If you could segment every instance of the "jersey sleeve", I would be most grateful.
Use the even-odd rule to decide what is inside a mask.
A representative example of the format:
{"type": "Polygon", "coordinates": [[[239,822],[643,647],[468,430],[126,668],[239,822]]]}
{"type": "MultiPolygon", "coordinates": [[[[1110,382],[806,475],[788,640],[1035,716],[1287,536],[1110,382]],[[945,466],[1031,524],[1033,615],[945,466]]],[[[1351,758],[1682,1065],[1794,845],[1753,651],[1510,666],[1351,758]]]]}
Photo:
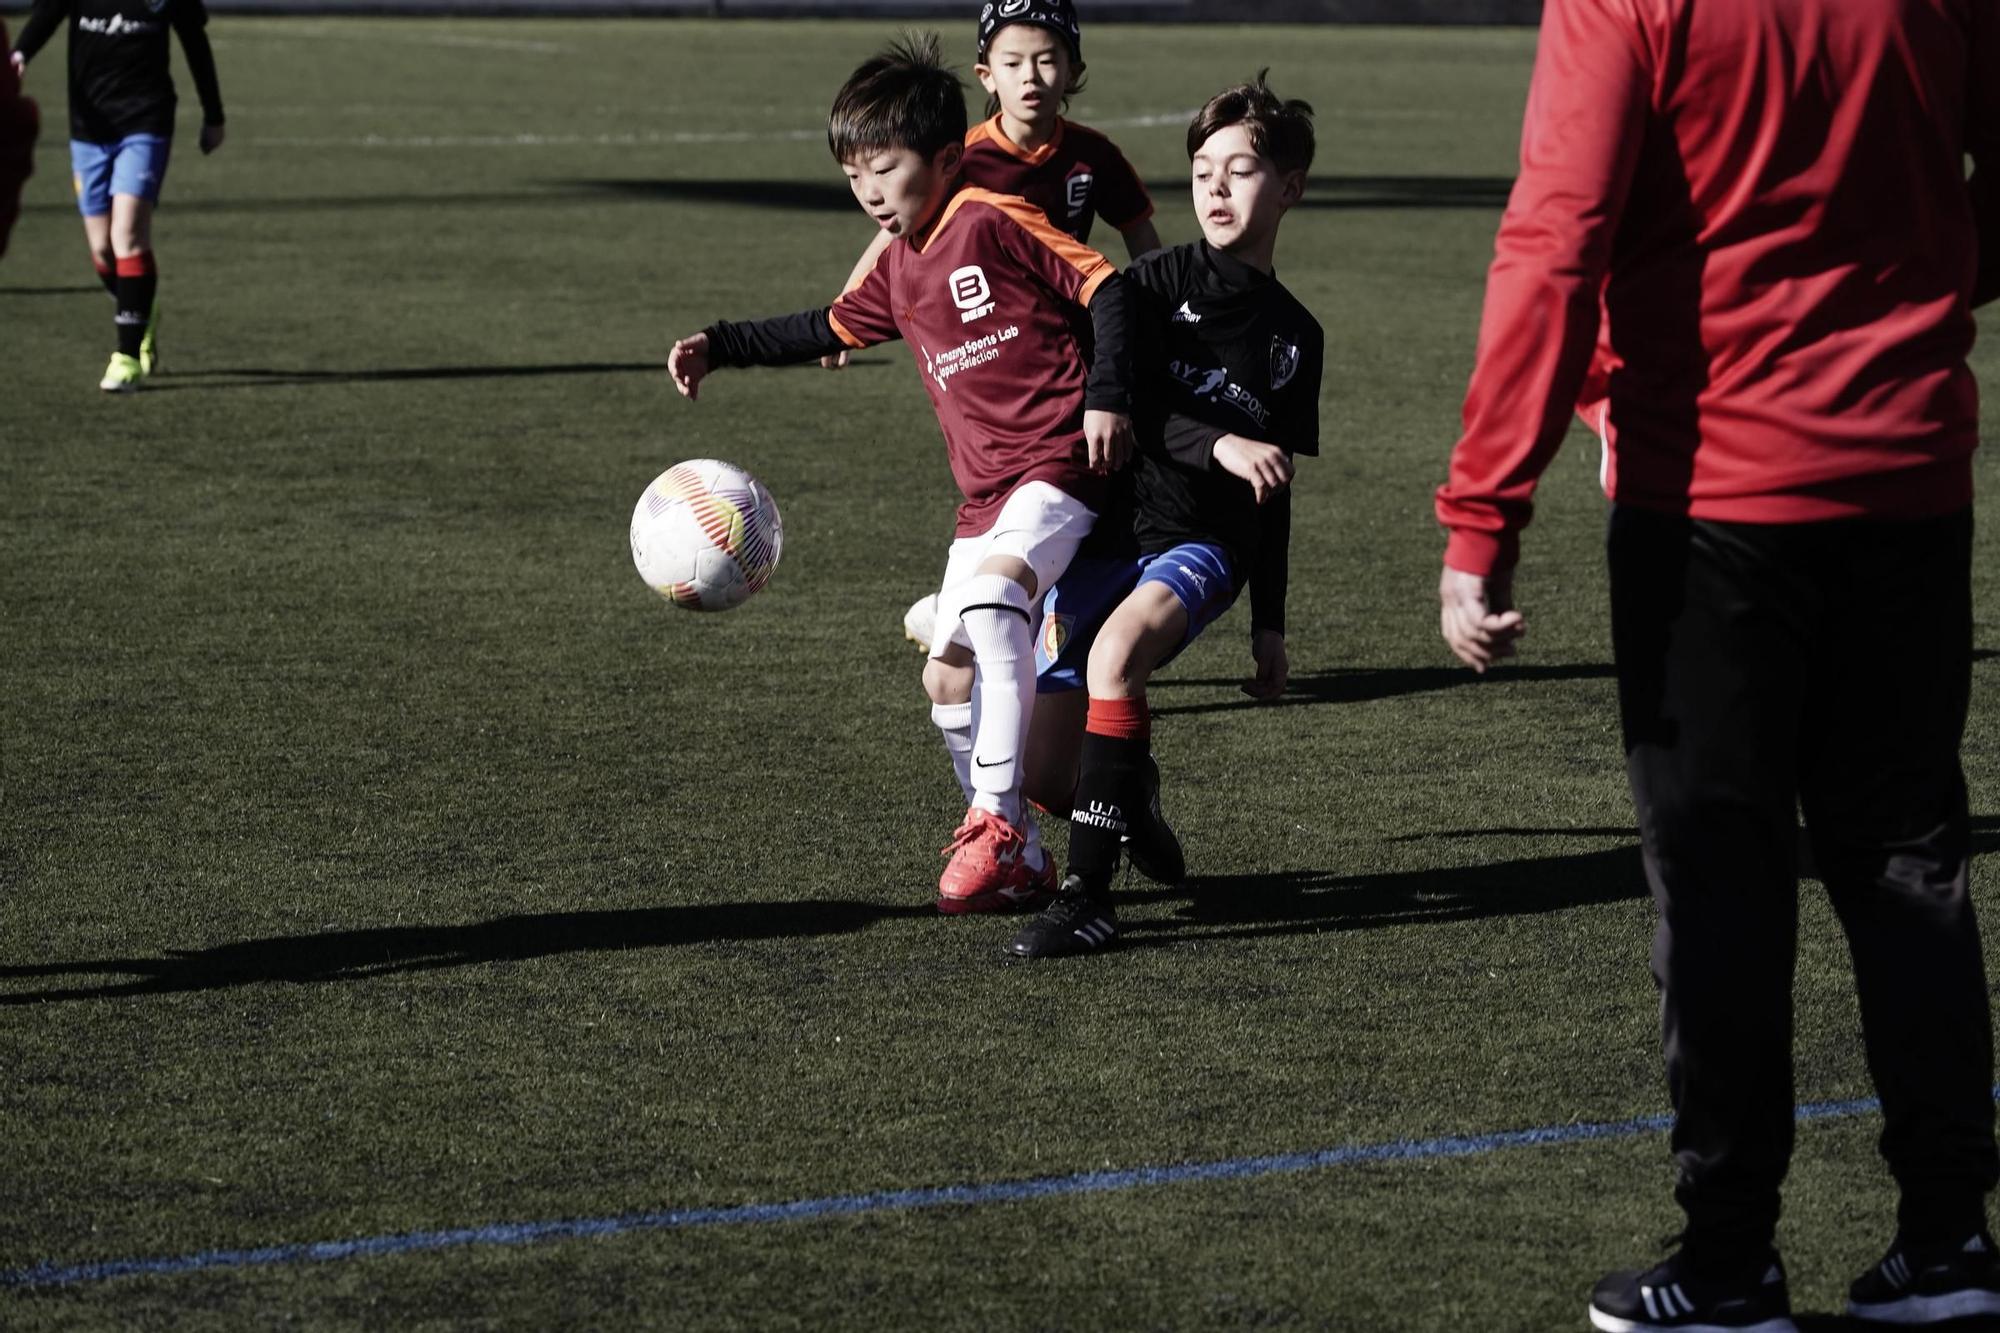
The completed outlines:
{"type": "Polygon", "coordinates": [[[1101,154],[1094,166],[1096,177],[1094,193],[1097,210],[1107,223],[1121,232],[1148,220],[1154,215],[1155,206],[1137,172],[1118,148],[1107,139],[1103,141],[1101,154]]]}
{"type": "Polygon", "coordinates": [[[713,368],[790,365],[837,352],[846,344],[833,327],[828,309],[823,308],[795,314],[745,322],[719,321],[704,330],[709,339],[709,360],[713,368]]]}
{"type": "Polygon", "coordinates": [[[69,10],[71,0],[37,0],[27,20],[23,25],[18,41],[13,49],[21,55],[24,61],[32,61],[47,42],[69,10]]]}
{"type": "Polygon", "coordinates": [[[2000,12],[1992,5],[1971,6],[1973,26],[1968,67],[1966,152],[1972,158],[1974,170],[1970,185],[1978,237],[1979,262],[1972,303],[1977,306],[2000,297],[2000,12]]]}
{"type": "Polygon", "coordinates": [[[1270,496],[1257,510],[1256,546],[1252,553],[1249,574],[1252,636],[1264,630],[1284,635],[1286,631],[1285,611],[1289,580],[1289,545],[1291,532],[1292,502],[1291,488],[1287,487],[1270,496]]]}
{"type": "Polygon", "coordinates": [[[1627,0],[1546,0],[1522,136],[1520,172],[1501,223],[1488,277],[1474,367],[1463,408],[1463,429],[1435,503],[1436,517],[1449,533],[1445,564],[1481,576],[1511,567],[1518,558],[1519,533],[1530,521],[1535,483],[1561,444],[1583,385],[1598,333],[1601,288],[1609,268],[1613,240],[1634,175],[1650,104],[1651,73],[1639,21],[1627,0]]]}
{"type": "Polygon", "coordinates": [[[1298,369],[1286,387],[1286,411],[1280,438],[1273,441],[1294,455],[1317,456],[1320,451],[1319,401],[1323,378],[1324,334],[1315,322],[1301,338],[1298,369]]]}
{"type": "Polygon", "coordinates": [[[1015,264],[1035,277],[1059,297],[1080,306],[1089,306],[1097,291],[1117,269],[1103,254],[1055,228],[1038,208],[1013,196],[989,195],[986,201],[999,216],[992,225],[998,245],[1015,264]]]}
{"type": "Polygon", "coordinates": [[[827,315],[833,331],[846,348],[857,350],[900,338],[902,333],[894,321],[892,295],[885,253],[858,283],[854,284],[836,300],[827,315]]]}
{"type": "Polygon", "coordinates": [[[206,29],[208,15],[202,0],[177,0],[172,19],[173,27],[179,37],[190,74],[203,109],[204,123],[208,125],[223,125],[225,120],[215,62],[206,29]]]}
{"type": "Polygon", "coordinates": [[[1089,309],[1094,332],[1094,349],[1086,392],[1086,408],[1130,414],[1133,353],[1129,290],[1110,261],[1097,251],[1053,227],[1039,209],[1019,198],[995,195],[987,197],[997,216],[991,222],[996,244],[1009,260],[1063,300],[1089,309]]]}

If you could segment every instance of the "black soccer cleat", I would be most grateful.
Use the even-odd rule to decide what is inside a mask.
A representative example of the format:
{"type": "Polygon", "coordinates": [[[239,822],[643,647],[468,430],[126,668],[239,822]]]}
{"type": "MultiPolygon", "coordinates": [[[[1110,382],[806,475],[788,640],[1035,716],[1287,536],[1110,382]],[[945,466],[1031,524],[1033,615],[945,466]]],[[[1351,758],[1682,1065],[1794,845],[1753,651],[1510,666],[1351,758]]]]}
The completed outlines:
{"type": "Polygon", "coordinates": [[[1744,1278],[1722,1281],[1695,1276],[1678,1252],[1650,1270],[1613,1272],[1594,1287],[1588,1314],[1593,1328],[1609,1333],[1797,1333],[1790,1312],[1785,1273],[1774,1251],[1744,1278]]]}
{"type": "Polygon", "coordinates": [[[1109,903],[1090,893],[1080,876],[1070,875],[1064,878],[1056,898],[1016,934],[1008,946],[1008,953],[1021,958],[1049,958],[1094,953],[1110,945],[1119,935],[1115,914],[1109,903]]]}
{"type": "Polygon", "coordinates": [[[1141,809],[1129,821],[1123,847],[1131,866],[1147,879],[1162,886],[1180,885],[1186,874],[1185,857],[1178,837],[1164,819],[1160,803],[1160,773],[1156,762],[1149,753],[1146,759],[1146,798],[1141,809]]]}
{"type": "Polygon", "coordinates": [[[1901,1326],[1924,1326],[1980,1315],[2000,1315],[2000,1262],[1990,1237],[1981,1232],[1962,1243],[1937,1246],[1906,1246],[1899,1237],[1888,1254],[1850,1286],[1847,1313],[1861,1320],[1901,1326]]]}

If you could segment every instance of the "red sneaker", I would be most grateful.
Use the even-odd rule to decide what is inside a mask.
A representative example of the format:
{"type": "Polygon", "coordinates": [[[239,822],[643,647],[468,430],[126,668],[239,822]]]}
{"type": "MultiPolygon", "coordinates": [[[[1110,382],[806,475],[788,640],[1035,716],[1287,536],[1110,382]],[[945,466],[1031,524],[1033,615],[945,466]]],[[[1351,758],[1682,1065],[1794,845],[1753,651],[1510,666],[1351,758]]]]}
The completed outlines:
{"type": "Polygon", "coordinates": [[[1049,897],[1055,888],[1054,858],[1045,856],[1045,865],[1038,870],[1029,868],[1024,857],[1025,841],[1021,832],[998,815],[977,807],[970,809],[944,854],[950,858],[939,882],[938,910],[947,914],[1016,910],[1037,906],[1049,897]]]}

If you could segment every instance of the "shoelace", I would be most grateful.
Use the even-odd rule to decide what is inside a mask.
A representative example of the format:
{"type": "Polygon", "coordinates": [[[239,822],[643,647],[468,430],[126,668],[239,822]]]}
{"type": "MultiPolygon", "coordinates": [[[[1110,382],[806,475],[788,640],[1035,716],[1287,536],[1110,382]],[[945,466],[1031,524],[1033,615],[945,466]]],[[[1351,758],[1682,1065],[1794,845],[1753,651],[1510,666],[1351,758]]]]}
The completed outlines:
{"type": "Polygon", "coordinates": [[[988,814],[983,818],[969,819],[955,830],[952,842],[941,850],[941,855],[950,857],[981,839],[997,823],[1001,830],[993,835],[1003,848],[1016,843],[1025,844],[1025,838],[1019,831],[998,816],[988,814]]]}

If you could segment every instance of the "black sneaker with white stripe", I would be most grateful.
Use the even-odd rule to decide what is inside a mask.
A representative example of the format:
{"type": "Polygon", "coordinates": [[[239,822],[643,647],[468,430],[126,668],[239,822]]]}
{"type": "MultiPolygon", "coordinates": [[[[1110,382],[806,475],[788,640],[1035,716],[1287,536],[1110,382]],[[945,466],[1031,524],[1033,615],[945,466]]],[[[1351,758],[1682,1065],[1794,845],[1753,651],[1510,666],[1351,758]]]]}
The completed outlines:
{"type": "Polygon", "coordinates": [[[1863,1320],[1903,1326],[1921,1326],[1981,1315],[2000,1316],[2000,1259],[1989,1236],[1978,1232],[1965,1241],[1933,1246],[1906,1245],[1899,1237],[1888,1255],[1853,1283],[1849,1291],[1848,1314],[1863,1320]]]}
{"type": "Polygon", "coordinates": [[[1018,932],[1007,948],[1012,955],[1025,958],[1049,958],[1094,953],[1110,945],[1119,934],[1115,915],[1109,903],[1092,894],[1079,876],[1069,875],[1064,879],[1054,900],[1018,932]]]}
{"type": "Polygon", "coordinates": [[[1797,1333],[1790,1312],[1785,1273],[1774,1251],[1744,1278],[1719,1281],[1692,1273],[1681,1251],[1648,1271],[1617,1271],[1603,1278],[1594,1289],[1589,1311],[1592,1327],[1610,1333],[1797,1333]]]}

